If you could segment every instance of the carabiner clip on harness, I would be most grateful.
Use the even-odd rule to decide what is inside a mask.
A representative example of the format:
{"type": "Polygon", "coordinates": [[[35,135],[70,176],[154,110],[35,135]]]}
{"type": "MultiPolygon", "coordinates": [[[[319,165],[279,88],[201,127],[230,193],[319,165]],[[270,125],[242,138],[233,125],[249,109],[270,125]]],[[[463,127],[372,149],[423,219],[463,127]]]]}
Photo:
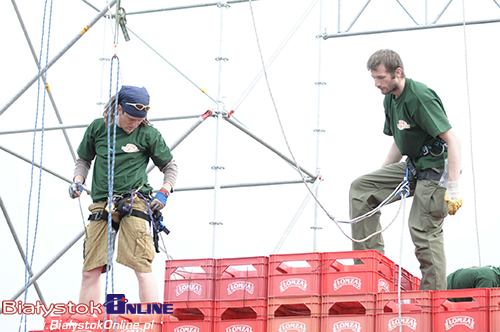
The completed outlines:
{"type": "Polygon", "coordinates": [[[447,143],[440,137],[438,137],[435,143],[431,145],[424,145],[421,149],[421,150],[417,158],[430,154],[433,156],[440,156],[444,153],[447,146],[447,143]],[[438,153],[433,153],[433,151],[439,148],[440,146],[442,150],[438,153]]]}

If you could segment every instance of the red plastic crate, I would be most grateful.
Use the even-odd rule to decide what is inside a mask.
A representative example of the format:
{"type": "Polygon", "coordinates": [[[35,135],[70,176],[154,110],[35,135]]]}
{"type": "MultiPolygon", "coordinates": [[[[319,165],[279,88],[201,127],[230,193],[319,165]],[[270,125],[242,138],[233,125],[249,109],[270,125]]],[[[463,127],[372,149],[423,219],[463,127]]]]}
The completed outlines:
{"type": "Polygon", "coordinates": [[[215,319],[224,320],[247,319],[262,319],[267,317],[268,299],[258,299],[256,300],[243,300],[221,301],[215,301],[215,319]]]}
{"type": "Polygon", "coordinates": [[[164,291],[164,302],[171,303],[179,301],[195,301],[214,300],[215,276],[216,260],[208,258],[206,259],[166,260],[165,284],[164,291]]]}
{"type": "Polygon", "coordinates": [[[215,300],[229,300],[252,299],[263,299],[267,298],[268,284],[269,258],[265,256],[258,256],[254,257],[232,258],[217,259],[217,268],[215,300]]]}
{"type": "Polygon", "coordinates": [[[208,300],[204,301],[177,302],[173,303],[173,313],[168,315],[167,314],[163,315],[163,321],[194,321],[213,320],[215,312],[214,301],[208,300]]]}
{"type": "Polygon", "coordinates": [[[164,321],[162,329],[163,332],[214,332],[214,325],[213,320],[207,320],[205,321],[164,321]]]}
{"type": "Polygon", "coordinates": [[[376,293],[366,293],[364,294],[336,295],[327,295],[322,297],[322,332],[341,331],[352,331],[375,332],[375,313],[376,293]]]}
{"type": "Polygon", "coordinates": [[[322,268],[323,273],[322,277],[323,283],[322,287],[323,295],[340,295],[357,294],[385,292],[394,291],[394,279],[395,263],[377,251],[373,250],[366,250],[364,251],[334,252],[323,253],[322,268]],[[354,260],[360,260],[365,264],[354,264],[354,260]]]}
{"type": "Polygon", "coordinates": [[[432,331],[432,291],[402,291],[398,296],[398,292],[378,293],[376,303],[376,332],[383,332],[399,331],[400,324],[403,331],[422,332],[427,332],[432,331]],[[399,310],[401,310],[401,322],[399,319],[399,310]],[[398,306],[401,302],[401,308],[398,306]]]}
{"type": "Polygon", "coordinates": [[[248,319],[224,320],[216,319],[214,323],[214,330],[218,332],[257,332],[266,331],[267,327],[267,317],[260,317],[262,318],[248,319]]]}
{"type": "Polygon", "coordinates": [[[489,331],[490,290],[485,288],[480,288],[476,289],[464,289],[433,291],[433,331],[443,331],[458,332],[465,331],[469,332],[474,331],[489,331]],[[466,301],[454,302],[458,300],[471,299],[472,297],[473,301],[466,301]]]}
{"type": "Polygon", "coordinates": [[[268,311],[267,313],[269,317],[294,316],[321,316],[321,296],[310,296],[308,297],[284,297],[268,298],[268,311]]]}
{"type": "Polygon", "coordinates": [[[284,316],[280,317],[272,317],[268,318],[267,325],[267,332],[301,332],[305,331],[310,332],[320,332],[321,328],[321,318],[318,316],[284,316]]]}
{"type": "Polygon", "coordinates": [[[500,288],[494,288],[490,289],[490,330],[493,331],[500,331],[500,288]]]}
{"type": "Polygon", "coordinates": [[[163,315],[163,332],[213,332],[214,316],[214,301],[210,300],[202,301],[179,302],[173,303],[173,313],[163,315]]]}
{"type": "Polygon", "coordinates": [[[300,297],[309,296],[321,296],[321,260],[322,254],[317,252],[312,253],[290,254],[278,254],[270,255],[269,260],[269,289],[268,293],[269,297],[287,297],[296,296],[300,297]]]}
{"type": "MultiPolygon", "coordinates": [[[[419,290],[420,281],[421,280],[410,273],[410,272],[405,269],[401,267],[401,290],[406,291],[419,290]]],[[[395,264],[394,280],[395,288],[394,290],[397,291],[397,286],[399,283],[399,265],[395,264]]]]}

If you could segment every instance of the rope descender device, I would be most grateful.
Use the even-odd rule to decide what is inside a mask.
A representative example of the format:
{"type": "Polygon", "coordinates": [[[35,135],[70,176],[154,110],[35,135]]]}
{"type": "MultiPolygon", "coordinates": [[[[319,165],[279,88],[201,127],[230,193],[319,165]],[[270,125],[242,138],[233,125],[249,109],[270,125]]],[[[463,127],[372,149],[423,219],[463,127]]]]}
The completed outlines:
{"type": "Polygon", "coordinates": [[[409,168],[406,168],[406,173],[400,189],[399,191],[399,195],[402,199],[404,195],[404,199],[405,198],[409,197],[410,193],[409,171],[409,168]]]}

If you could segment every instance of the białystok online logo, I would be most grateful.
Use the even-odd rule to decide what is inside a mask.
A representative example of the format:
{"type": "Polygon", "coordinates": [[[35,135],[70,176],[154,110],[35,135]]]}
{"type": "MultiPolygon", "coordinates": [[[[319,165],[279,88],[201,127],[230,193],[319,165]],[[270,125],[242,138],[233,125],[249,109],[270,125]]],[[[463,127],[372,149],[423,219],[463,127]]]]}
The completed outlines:
{"type": "Polygon", "coordinates": [[[173,304],[169,303],[144,303],[130,304],[126,298],[124,294],[107,294],[106,298],[106,302],[103,304],[106,309],[106,313],[111,314],[173,314],[173,304]]]}
{"type": "Polygon", "coordinates": [[[82,303],[76,304],[72,302],[62,303],[53,303],[47,306],[38,300],[36,303],[24,303],[21,301],[6,300],[2,301],[2,314],[7,315],[19,314],[20,315],[41,315],[45,318],[51,315],[80,314],[98,315],[103,314],[105,309],[107,314],[173,314],[173,304],[169,303],[145,303],[129,304],[124,294],[107,294],[106,298],[106,302],[102,305],[98,303],[97,304],[92,301],[87,305],[82,303]]]}

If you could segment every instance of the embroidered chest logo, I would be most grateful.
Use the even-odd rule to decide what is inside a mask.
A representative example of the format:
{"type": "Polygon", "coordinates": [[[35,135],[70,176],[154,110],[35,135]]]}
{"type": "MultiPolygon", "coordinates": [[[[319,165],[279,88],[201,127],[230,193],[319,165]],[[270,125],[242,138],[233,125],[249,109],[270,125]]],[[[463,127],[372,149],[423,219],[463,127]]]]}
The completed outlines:
{"type": "Polygon", "coordinates": [[[407,122],[403,120],[399,120],[397,126],[399,130],[409,129],[410,127],[410,126],[407,122]]]}
{"type": "Polygon", "coordinates": [[[124,152],[128,153],[132,153],[139,152],[139,150],[136,145],[132,144],[133,143],[129,143],[125,146],[122,146],[121,148],[124,152]]]}

